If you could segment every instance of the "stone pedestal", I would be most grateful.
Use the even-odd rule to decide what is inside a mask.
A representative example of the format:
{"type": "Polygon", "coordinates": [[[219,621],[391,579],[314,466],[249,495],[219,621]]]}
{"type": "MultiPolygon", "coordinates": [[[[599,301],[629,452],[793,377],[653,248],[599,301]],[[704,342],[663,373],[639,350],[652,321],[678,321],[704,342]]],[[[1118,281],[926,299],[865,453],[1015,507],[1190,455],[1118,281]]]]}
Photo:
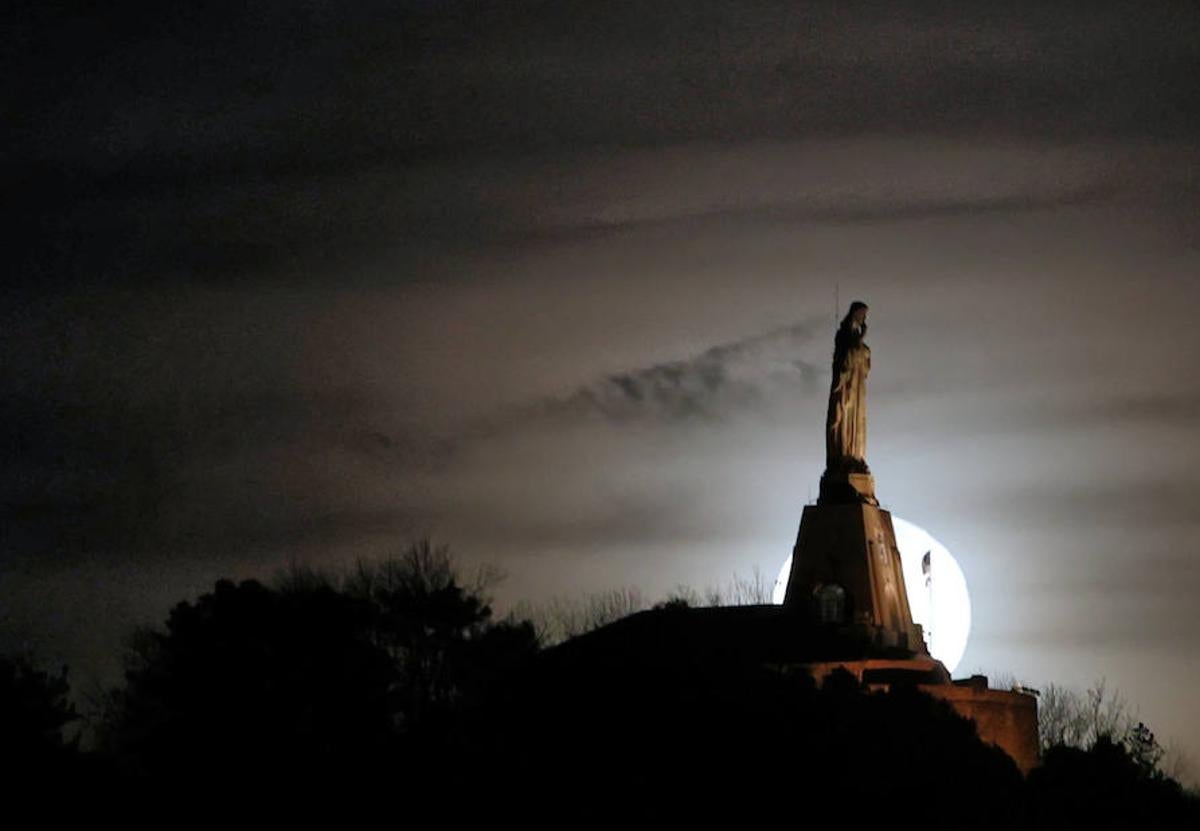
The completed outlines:
{"type": "Polygon", "coordinates": [[[912,621],[898,548],[890,514],[873,504],[858,502],[847,504],[820,504],[805,506],[793,554],[793,562],[784,605],[817,623],[862,628],[877,646],[896,648],[918,655],[927,655],[921,628],[912,621]]]}
{"type": "Polygon", "coordinates": [[[878,506],[873,477],[869,472],[835,472],[827,471],[820,479],[819,504],[866,504],[878,506]]]}

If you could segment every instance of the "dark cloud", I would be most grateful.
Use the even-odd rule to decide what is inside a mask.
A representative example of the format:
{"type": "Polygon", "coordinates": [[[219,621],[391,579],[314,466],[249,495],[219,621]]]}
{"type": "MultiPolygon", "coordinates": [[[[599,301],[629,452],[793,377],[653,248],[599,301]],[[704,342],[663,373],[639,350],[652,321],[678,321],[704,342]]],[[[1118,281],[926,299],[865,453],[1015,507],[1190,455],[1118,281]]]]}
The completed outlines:
{"type": "Polygon", "coordinates": [[[669,427],[675,424],[718,420],[760,407],[782,391],[800,390],[805,394],[815,394],[822,371],[806,357],[814,334],[822,330],[814,319],[711,347],[691,357],[615,373],[560,397],[548,399],[481,425],[467,435],[493,436],[506,430],[525,429],[540,421],[567,422],[598,419],[615,423],[639,421],[669,427]]]}
{"type": "Polygon", "coordinates": [[[178,556],[189,551],[277,548],[306,536],[330,541],[358,525],[358,532],[380,526],[382,509],[359,507],[337,493],[356,460],[376,451],[377,438],[363,425],[364,410],[352,398],[267,387],[253,394],[212,390],[199,400],[144,403],[86,397],[69,400],[6,398],[0,410],[0,422],[6,434],[2,545],[11,557],[51,557],[67,563],[79,557],[178,556]]]}
{"type": "Polygon", "coordinates": [[[318,302],[249,294],[235,296],[173,291],[152,293],[88,292],[31,305],[9,315],[0,338],[0,428],[5,436],[0,455],[5,474],[0,488],[4,559],[65,564],[88,558],[173,559],[205,552],[277,548],[306,534],[330,540],[348,532],[355,518],[368,528],[380,526],[384,509],[371,496],[348,488],[349,481],[377,476],[374,468],[406,457],[407,446],[379,441],[378,416],[383,407],[373,391],[318,372],[308,323],[318,302]]]}
{"type": "Polygon", "coordinates": [[[10,439],[4,446],[3,547],[11,559],[52,558],[65,564],[83,557],[182,557],[198,551],[281,550],[300,542],[323,545],[416,528],[432,507],[429,496],[406,497],[402,479],[451,470],[463,451],[519,433],[569,428],[598,419],[614,423],[637,421],[665,427],[684,422],[719,420],[749,411],[785,391],[814,392],[820,372],[803,356],[816,326],[810,321],[710,347],[689,358],[617,373],[560,398],[532,403],[442,436],[395,432],[380,426],[387,405],[354,389],[323,389],[299,384],[282,356],[250,358],[241,380],[231,365],[228,376],[206,374],[199,342],[166,356],[175,366],[170,378],[119,370],[117,366],[137,362],[140,339],[105,346],[113,355],[89,373],[71,348],[68,385],[23,388],[18,376],[7,376],[0,412],[0,427],[10,439]],[[274,376],[258,361],[277,364],[274,376]]]}
{"type": "Polygon", "coordinates": [[[366,282],[404,283],[430,278],[454,252],[465,249],[498,252],[612,239],[635,233],[682,233],[894,222],[1043,212],[1104,202],[1132,190],[1150,162],[1144,160],[1127,171],[1094,148],[1021,145],[981,148],[959,141],[748,143],[736,145],[680,145],[656,150],[594,150],[534,157],[448,162],[393,162],[353,171],[311,169],[305,176],[273,178],[261,171],[228,181],[202,179],[176,192],[85,197],[62,205],[28,240],[29,267],[14,270],[37,290],[73,282],[160,285],[174,281],[237,285],[249,283],[319,284],[332,280],[348,287],[366,282]],[[940,156],[938,167],[928,163],[931,152],[940,156]]]}
{"type": "Polygon", "coordinates": [[[903,202],[857,198],[839,200],[837,204],[815,204],[813,199],[795,202],[749,207],[727,208],[666,217],[625,222],[598,222],[578,226],[570,230],[556,229],[545,232],[561,238],[569,233],[594,234],[685,222],[728,227],[747,222],[766,227],[773,225],[793,226],[806,223],[829,224],[865,224],[939,218],[970,217],[992,214],[1016,214],[1098,203],[1110,199],[1119,192],[1114,185],[1097,185],[1058,193],[1038,194],[1010,194],[958,199],[917,199],[903,202]]]}
{"type": "Polygon", "coordinates": [[[810,392],[816,387],[818,368],[798,355],[798,347],[811,339],[817,327],[810,321],[764,334],[712,347],[689,359],[658,364],[649,367],[613,375],[547,407],[559,413],[597,413],[607,419],[646,418],[670,421],[713,418],[760,403],[773,386],[801,387],[810,392]]]}
{"type": "Polygon", "coordinates": [[[22,146],[40,159],[73,156],[91,169],[122,170],[127,160],[161,168],[241,171],[309,167],[315,159],[338,159],[340,165],[402,153],[573,143],[653,141],[937,129],[1042,131],[1163,130],[1194,124],[1196,90],[1185,81],[1200,56],[1197,10],[1189,4],[1012,4],[914,8],[875,3],[696,2],[688,5],[580,0],[549,5],[541,3],[340,3],[314,0],[300,4],[268,1],[211,15],[201,3],[131,4],[121,10],[21,3],[11,10],[10,66],[20,66],[31,81],[20,97],[32,116],[21,129],[22,146]],[[48,130],[61,140],[56,149],[38,145],[48,130]]]}
{"type": "MultiPolygon", "coordinates": [[[[1200,72],[1200,14],[1185,4],[1016,5],[907,9],[875,3],[637,3],[578,0],[562,3],[341,3],[313,0],[305,3],[265,2],[212,14],[203,3],[129,4],[120,8],[18,2],[7,10],[5,77],[18,78],[3,169],[9,205],[18,205],[10,269],[25,286],[164,276],[228,280],[246,270],[306,274],[338,266],[390,236],[409,241],[500,230],[486,202],[466,214],[440,211],[440,187],[410,197],[435,211],[394,217],[395,198],[365,182],[402,183],[408,171],[438,159],[514,159],[587,148],[658,147],[682,143],[879,135],[1101,139],[1129,135],[1185,137],[1195,134],[1199,91],[1185,80],[1200,72]]],[[[809,202],[763,211],[778,221],[869,221],[1045,206],[1003,194],[995,199],[815,206],[809,202]]],[[[589,232],[608,233],[620,224],[599,223],[589,232]]],[[[698,215],[723,220],[724,209],[698,215]]],[[[1095,195],[1070,192],[1067,201],[1095,195]]]]}

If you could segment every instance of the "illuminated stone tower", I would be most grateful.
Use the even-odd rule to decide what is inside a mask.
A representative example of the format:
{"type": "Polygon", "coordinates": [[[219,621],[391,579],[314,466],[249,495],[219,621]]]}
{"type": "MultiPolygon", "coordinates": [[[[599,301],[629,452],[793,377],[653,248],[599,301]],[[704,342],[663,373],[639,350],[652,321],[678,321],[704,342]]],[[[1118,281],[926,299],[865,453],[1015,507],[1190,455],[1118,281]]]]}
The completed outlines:
{"type": "Polygon", "coordinates": [[[817,504],[804,507],[794,552],[784,606],[818,623],[854,628],[873,645],[926,655],[921,628],[912,621],[898,548],[890,513],[878,507],[872,476],[865,460],[866,434],[866,379],[870,364],[870,351],[865,342],[867,306],[854,302],[836,334],[826,431],[827,458],[817,504]]]}
{"type": "Polygon", "coordinates": [[[874,645],[898,648],[918,654],[926,653],[921,627],[912,621],[900,559],[890,514],[874,505],[819,502],[805,507],[793,553],[793,560],[784,606],[804,614],[819,623],[849,625],[860,630],[874,645]]]}

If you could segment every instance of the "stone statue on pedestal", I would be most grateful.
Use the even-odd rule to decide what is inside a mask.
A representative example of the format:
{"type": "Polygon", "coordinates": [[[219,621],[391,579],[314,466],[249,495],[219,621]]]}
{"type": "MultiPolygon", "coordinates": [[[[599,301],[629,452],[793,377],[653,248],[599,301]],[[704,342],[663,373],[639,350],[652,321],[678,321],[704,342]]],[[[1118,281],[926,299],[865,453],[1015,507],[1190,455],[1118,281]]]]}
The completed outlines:
{"type": "Polygon", "coordinates": [[[861,302],[853,302],[836,333],[826,425],[826,468],[821,480],[820,503],[855,503],[878,504],[874,494],[874,482],[865,459],[867,426],[866,381],[870,366],[870,348],[864,343],[868,306],[861,302]]]}
{"type": "Polygon", "coordinates": [[[865,459],[866,437],[866,380],[870,367],[870,350],[863,340],[867,329],[866,318],[868,307],[863,302],[853,302],[836,335],[826,429],[827,447],[827,471],[868,473],[865,459]]]}
{"type": "Polygon", "coordinates": [[[867,305],[858,301],[851,305],[836,334],[826,428],[827,460],[817,504],[804,507],[784,604],[824,624],[855,627],[858,634],[878,647],[925,654],[922,631],[912,621],[899,551],[890,514],[879,507],[872,476],[866,464],[866,380],[870,367],[870,350],[865,343],[867,305]]]}

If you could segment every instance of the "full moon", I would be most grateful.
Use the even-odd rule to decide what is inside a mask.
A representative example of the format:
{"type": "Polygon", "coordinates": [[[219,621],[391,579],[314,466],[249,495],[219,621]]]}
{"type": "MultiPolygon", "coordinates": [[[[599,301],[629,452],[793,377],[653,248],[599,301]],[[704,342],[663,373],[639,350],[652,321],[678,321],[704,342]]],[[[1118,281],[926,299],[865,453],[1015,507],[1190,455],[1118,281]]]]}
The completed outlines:
{"type": "MultiPolygon", "coordinates": [[[[893,524],[901,557],[903,574],[913,621],[923,627],[929,653],[944,664],[952,674],[964,655],[970,629],[971,619],[970,601],[965,578],[957,562],[946,548],[923,528],[893,515],[893,524]],[[924,571],[922,562],[927,551],[930,555],[928,574],[924,571]]],[[[777,605],[783,602],[790,573],[792,559],[789,555],[781,569],[773,590],[773,600],[777,605]]]]}

